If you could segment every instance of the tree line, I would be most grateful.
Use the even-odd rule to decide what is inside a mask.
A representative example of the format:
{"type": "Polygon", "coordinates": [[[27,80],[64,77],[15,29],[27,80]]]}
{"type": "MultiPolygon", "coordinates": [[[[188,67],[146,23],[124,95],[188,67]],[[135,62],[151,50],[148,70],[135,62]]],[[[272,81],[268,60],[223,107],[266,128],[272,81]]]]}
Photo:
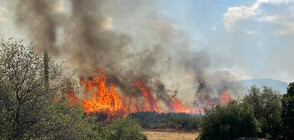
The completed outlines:
{"type": "Polygon", "coordinates": [[[155,112],[139,112],[133,113],[128,116],[129,117],[133,119],[136,119],[144,129],[168,129],[187,130],[198,130],[198,129],[200,126],[201,117],[200,115],[196,115],[184,113],[160,113],[153,111],[155,112]]]}
{"type": "Polygon", "coordinates": [[[269,87],[265,87],[262,89],[257,88],[254,86],[249,89],[248,92],[243,99],[230,102],[229,104],[224,106],[220,105],[210,109],[205,109],[205,114],[202,119],[202,132],[197,139],[200,140],[222,140],[224,139],[229,140],[236,139],[242,137],[247,137],[256,138],[256,137],[276,140],[277,139],[286,139],[290,140],[294,139],[294,83],[290,83],[287,90],[287,93],[283,95],[269,87]]]}

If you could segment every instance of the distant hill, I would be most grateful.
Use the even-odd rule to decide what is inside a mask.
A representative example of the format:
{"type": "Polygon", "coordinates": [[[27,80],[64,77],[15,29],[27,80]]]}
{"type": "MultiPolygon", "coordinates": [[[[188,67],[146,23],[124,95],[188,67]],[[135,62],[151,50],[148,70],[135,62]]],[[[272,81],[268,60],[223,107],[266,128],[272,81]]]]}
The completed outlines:
{"type": "Polygon", "coordinates": [[[271,87],[276,90],[277,90],[283,94],[284,93],[286,93],[288,84],[287,82],[280,81],[272,79],[249,79],[247,80],[236,81],[233,83],[237,83],[244,86],[245,88],[249,88],[254,85],[255,85],[259,88],[262,88],[263,86],[267,86],[271,87]]]}

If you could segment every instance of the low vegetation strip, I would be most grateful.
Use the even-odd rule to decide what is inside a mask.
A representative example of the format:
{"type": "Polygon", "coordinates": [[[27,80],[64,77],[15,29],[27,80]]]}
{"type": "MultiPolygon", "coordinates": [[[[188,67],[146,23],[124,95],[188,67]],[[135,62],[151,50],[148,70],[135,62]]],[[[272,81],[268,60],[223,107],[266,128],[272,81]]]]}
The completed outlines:
{"type": "Polygon", "coordinates": [[[137,113],[130,114],[129,117],[135,119],[137,119],[141,126],[145,129],[171,129],[178,130],[193,131],[197,130],[200,126],[200,122],[201,116],[184,113],[168,113],[148,112],[135,112],[137,113]]]}

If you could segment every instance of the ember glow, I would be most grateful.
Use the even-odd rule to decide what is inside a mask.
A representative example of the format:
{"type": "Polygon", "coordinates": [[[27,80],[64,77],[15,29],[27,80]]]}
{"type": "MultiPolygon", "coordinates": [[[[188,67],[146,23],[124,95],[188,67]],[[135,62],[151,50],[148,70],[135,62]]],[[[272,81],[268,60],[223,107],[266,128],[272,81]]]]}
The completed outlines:
{"type": "MultiPolygon", "coordinates": [[[[114,118],[122,117],[126,116],[131,113],[140,112],[149,112],[153,111],[161,113],[170,112],[179,113],[202,114],[204,113],[204,108],[200,106],[196,106],[192,107],[188,105],[184,104],[176,97],[177,93],[171,96],[169,100],[165,101],[167,109],[163,109],[158,105],[158,101],[153,95],[151,91],[142,80],[138,79],[132,83],[133,87],[138,89],[139,97],[125,97],[117,92],[115,84],[106,82],[107,78],[105,75],[103,70],[99,69],[94,73],[99,74],[95,77],[86,78],[81,78],[80,83],[81,86],[84,87],[84,99],[80,100],[76,97],[74,91],[70,90],[66,92],[64,90],[63,95],[67,95],[72,104],[78,104],[82,106],[84,110],[87,115],[100,115],[105,116],[104,119],[106,120],[110,120],[114,118]]],[[[206,107],[210,107],[215,105],[220,102],[220,103],[225,104],[232,100],[227,91],[225,91],[219,96],[218,101],[212,100],[208,95],[206,99],[207,100],[206,107]]]]}

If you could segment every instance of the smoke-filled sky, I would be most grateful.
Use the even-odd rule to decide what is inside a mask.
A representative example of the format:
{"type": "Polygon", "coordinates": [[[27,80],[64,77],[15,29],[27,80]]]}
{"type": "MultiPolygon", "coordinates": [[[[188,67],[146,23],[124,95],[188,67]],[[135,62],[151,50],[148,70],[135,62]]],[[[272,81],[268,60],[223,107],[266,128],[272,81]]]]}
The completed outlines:
{"type": "MultiPolygon", "coordinates": [[[[104,30],[109,30],[120,34],[113,37],[121,41],[111,45],[115,46],[123,41],[127,44],[121,51],[125,51],[126,48],[131,47],[138,46],[138,50],[148,50],[148,43],[153,44],[159,44],[166,47],[158,47],[160,52],[164,51],[171,52],[166,54],[160,53],[155,57],[167,57],[176,56],[177,63],[172,63],[163,69],[168,69],[181,62],[180,58],[187,58],[184,65],[194,71],[196,76],[199,71],[198,67],[205,67],[205,73],[213,73],[209,75],[228,74],[236,80],[255,78],[270,78],[288,82],[294,80],[294,63],[293,59],[294,49],[294,0],[159,0],[153,1],[145,0],[106,0],[95,5],[86,5],[79,7],[78,1],[75,2],[77,6],[74,13],[72,8],[74,4],[68,0],[52,0],[51,8],[55,10],[53,14],[58,13],[54,20],[57,37],[54,46],[58,49],[59,46],[68,46],[68,40],[83,37],[85,32],[96,32],[90,28],[84,29],[83,25],[72,25],[71,23],[97,17],[97,24],[103,26],[104,30]],[[187,66],[202,58],[194,55],[204,55],[204,58],[209,57],[209,60],[199,60],[202,64],[195,66],[187,66]],[[74,35],[64,38],[74,30],[80,30],[77,28],[82,28],[79,35],[74,35]],[[178,51],[183,45],[187,45],[191,47],[184,51],[178,51]],[[194,51],[198,53],[185,55],[187,51],[194,51]],[[83,14],[87,14],[87,18],[81,20],[83,14]],[[152,37],[159,37],[164,37],[157,40],[152,37]],[[93,14],[88,14],[88,7],[93,14]],[[189,57],[197,57],[190,61],[189,57]],[[173,52],[171,49],[178,50],[173,52]]],[[[27,22],[25,17],[15,14],[22,10],[18,0],[0,0],[0,37],[5,39],[13,36],[15,40],[24,39],[26,43],[32,41],[37,42],[35,36],[27,32],[34,32],[34,27],[35,17],[27,17],[30,18],[27,22]]],[[[81,55],[78,51],[84,51],[80,49],[61,59],[71,59],[76,56],[81,55]]],[[[130,57],[135,53],[128,51],[129,56],[121,56],[112,60],[123,59],[130,57]]],[[[155,68],[159,68],[165,60],[154,62],[155,68]]],[[[190,80],[195,78],[187,76],[182,76],[182,80],[190,80]]],[[[153,69],[151,70],[160,75],[161,70],[153,69]]],[[[172,74],[182,70],[173,70],[174,72],[167,75],[177,77],[172,74]]],[[[51,18],[53,12],[49,12],[49,16],[45,18],[51,18]]],[[[142,64],[138,70],[144,66],[153,64],[142,64]]],[[[168,81],[166,77],[162,77],[162,81],[168,81]]],[[[80,61],[91,61],[86,58],[80,61]]],[[[117,57],[117,53],[109,53],[117,57]]],[[[60,56],[67,51],[61,51],[60,56]]],[[[90,22],[96,22],[96,20],[90,20],[90,22]]],[[[88,47],[94,44],[88,43],[88,47]]],[[[77,43],[87,42],[84,40],[77,43]]],[[[113,36],[107,33],[108,37],[113,36]]],[[[103,63],[106,67],[109,64],[103,63]]],[[[47,10],[42,8],[38,10],[47,10]]],[[[145,68],[147,72],[148,67],[145,68]]]]}
{"type": "Polygon", "coordinates": [[[162,8],[160,14],[169,19],[180,28],[190,35],[193,45],[197,49],[204,49],[210,53],[212,57],[218,58],[214,63],[220,63],[219,69],[226,69],[235,73],[241,76],[240,78],[271,78],[284,81],[293,81],[294,75],[294,63],[293,59],[294,47],[294,1],[292,0],[198,0],[193,2],[189,0],[173,1],[167,1],[161,0],[160,5],[162,8]]]}

